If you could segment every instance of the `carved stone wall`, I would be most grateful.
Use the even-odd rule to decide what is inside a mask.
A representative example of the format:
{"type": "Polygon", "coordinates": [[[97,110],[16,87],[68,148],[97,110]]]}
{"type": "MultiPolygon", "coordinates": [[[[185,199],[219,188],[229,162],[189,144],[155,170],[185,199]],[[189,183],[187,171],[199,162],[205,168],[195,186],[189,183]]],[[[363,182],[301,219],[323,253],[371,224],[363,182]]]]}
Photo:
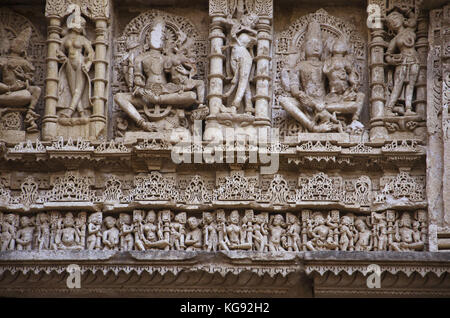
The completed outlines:
{"type": "Polygon", "coordinates": [[[450,77],[450,7],[442,1],[399,0],[335,1],[241,0],[158,1],[157,5],[140,1],[90,0],[50,0],[17,6],[9,1],[0,8],[0,296],[93,296],[270,296],[294,297],[367,295],[444,297],[450,295],[450,132],[449,97],[450,77]],[[79,264],[83,278],[81,291],[69,290],[64,283],[68,264],[79,264]],[[373,264],[382,270],[381,289],[368,289],[366,281],[373,264]]]}

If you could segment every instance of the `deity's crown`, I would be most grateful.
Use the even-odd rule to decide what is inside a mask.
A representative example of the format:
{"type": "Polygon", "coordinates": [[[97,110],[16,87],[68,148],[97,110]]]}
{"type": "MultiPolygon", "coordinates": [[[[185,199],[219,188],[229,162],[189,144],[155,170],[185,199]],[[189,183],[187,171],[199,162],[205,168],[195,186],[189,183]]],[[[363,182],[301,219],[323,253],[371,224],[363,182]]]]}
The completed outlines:
{"type": "Polygon", "coordinates": [[[322,41],[322,37],[320,25],[316,20],[312,20],[308,25],[305,41],[307,42],[312,39],[316,39],[320,41],[322,41]]]}

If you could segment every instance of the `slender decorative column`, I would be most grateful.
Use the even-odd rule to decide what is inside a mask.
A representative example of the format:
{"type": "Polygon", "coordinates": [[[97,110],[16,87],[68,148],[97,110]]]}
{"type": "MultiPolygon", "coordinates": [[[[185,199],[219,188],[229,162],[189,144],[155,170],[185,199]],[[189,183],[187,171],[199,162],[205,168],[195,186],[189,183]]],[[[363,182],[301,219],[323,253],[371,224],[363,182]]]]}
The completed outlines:
{"type": "Polygon", "coordinates": [[[379,140],[379,141],[387,139],[387,130],[382,119],[384,116],[384,108],[386,101],[385,95],[386,92],[384,70],[385,65],[384,60],[384,52],[386,45],[384,38],[385,33],[381,19],[381,16],[385,16],[385,7],[381,7],[375,0],[369,0],[367,4],[376,10],[370,13],[375,15],[376,20],[370,26],[369,60],[370,76],[370,103],[371,107],[370,134],[370,139],[373,141],[379,140]]]}
{"type": "MultiPolygon", "coordinates": [[[[256,74],[255,78],[256,82],[256,95],[254,96],[255,104],[255,125],[262,126],[270,126],[271,120],[270,105],[271,97],[270,90],[271,76],[270,72],[271,50],[272,37],[271,16],[261,16],[257,25],[258,32],[257,37],[257,56],[255,57],[256,63],[256,74]]],[[[270,1],[270,7],[272,7],[272,2],[270,1]]]]}
{"type": "MultiPolygon", "coordinates": [[[[424,13],[422,11],[418,19],[418,26],[416,46],[417,51],[419,55],[420,63],[420,68],[418,78],[416,85],[416,100],[415,98],[416,111],[424,120],[426,116],[427,83],[427,66],[428,44],[428,21],[424,13]]],[[[425,135],[425,132],[422,134],[425,135]]]]}
{"type": "Polygon", "coordinates": [[[47,70],[45,94],[45,112],[42,123],[42,140],[52,140],[56,135],[57,127],[56,129],[57,121],[56,108],[58,100],[58,66],[57,51],[60,46],[61,42],[60,36],[62,31],[60,17],[54,12],[46,16],[49,18],[47,46],[47,56],[46,60],[47,64],[47,70]]]}
{"type": "Polygon", "coordinates": [[[107,17],[106,16],[99,17],[95,19],[96,30],[96,39],[94,43],[95,47],[95,60],[93,61],[95,73],[95,77],[93,80],[94,89],[93,90],[93,111],[90,120],[90,136],[97,138],[102,134],[106,134],[106,112],[105,107],[107,104],[107,93],[106,89],[108,81],[107,80],[107,72],[108,62],[106,58],[108,44],[107,39],[107,17]]]}
{"type": "Polygon", "coordinates": [[[428,66],[427,79],[428,87],[426,116],[428,136],[427,155],[427,193],[429,228],[429,247],[430,251],[446,250],[450,249],[450,214],[450,199],[447,194],[450,190],[450,120],[448,110],[450,99],[450,52],[450,34],[445,34],[450,26],[450,5],[430,12],[429,42],[428,66]]]}
{"type": "Polygon", "coordinates": [[[210,40],[210,46],[211,50],[209,55],[210,65],[210,69],[208,78],[209,82],[209,95],[208,95],[210,111],[210,116],[213,117],[219,113],[222,105],[224,72],[223,67],[225,56],[222,52],[222,48],[224,44],[225,36],[222,26],[217,23],[216,19],[222,16],[220,13],[215,13],[212,18],[209,40],[210,40]]]}

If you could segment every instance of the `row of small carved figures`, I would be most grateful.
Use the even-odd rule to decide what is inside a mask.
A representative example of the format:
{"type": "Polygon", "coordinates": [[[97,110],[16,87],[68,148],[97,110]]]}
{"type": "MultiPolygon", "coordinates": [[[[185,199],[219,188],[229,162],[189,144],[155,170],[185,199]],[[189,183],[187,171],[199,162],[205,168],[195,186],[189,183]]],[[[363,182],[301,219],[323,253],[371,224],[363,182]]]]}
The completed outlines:
{"type": "Polygon", "coordinates": [[[352,213],[341,213],[337,210],[325,211],[303,210],[299,213],[278,213],[260,212],[256,214],[250,208],[241,213],[237,210],[226,212],[222,209],[211,212],[203,212],[201,218],[194,215],[190,216],[185,212],[175,213],[166,209],[158,211],[135,210],[131,212],[125,212],[115,216],[111,213],[93,212],[88,216],[88,212],[78,212],[76,218],[72,212],[42,212],[32,216],[15,213],[4,214],[0,212],[0,237],[1,251],[16,250],[111,250],[123,251],[138,250],[185,250],[189,251],[204,250],[209,251],[250,250],[262,252],[321,250],[364,251],[380,250],[403,251],[424,250],[427,234],[427,215],[425,210],[398,212],[391,210],[357,216],[352,213]]]}

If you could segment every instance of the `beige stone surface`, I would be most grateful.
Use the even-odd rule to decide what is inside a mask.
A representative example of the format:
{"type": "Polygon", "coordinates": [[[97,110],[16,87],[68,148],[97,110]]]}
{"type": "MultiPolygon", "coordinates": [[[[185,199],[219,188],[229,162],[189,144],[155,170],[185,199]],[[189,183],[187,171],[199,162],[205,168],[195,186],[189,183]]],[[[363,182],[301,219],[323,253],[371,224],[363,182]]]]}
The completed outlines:
{"type": "Polygon", "coordinates": [[[369,296],[448,297],[450,293],[450,119],[449,110],[450,6],[443,1],[393,0],[310,1],[276,0],[115,1],[71,0],[22,1],[20,6],[6,0],[0,8],[0,296],[45,296],[68,297],[92,296],[199,297],[341,297],[369,296]],[[80,267],[82,289],[72,290],[65,285],[70,263],[80,267]],[[381,271],[381,289],[367,287],[367,278],[375,267],[381,271]]]}

